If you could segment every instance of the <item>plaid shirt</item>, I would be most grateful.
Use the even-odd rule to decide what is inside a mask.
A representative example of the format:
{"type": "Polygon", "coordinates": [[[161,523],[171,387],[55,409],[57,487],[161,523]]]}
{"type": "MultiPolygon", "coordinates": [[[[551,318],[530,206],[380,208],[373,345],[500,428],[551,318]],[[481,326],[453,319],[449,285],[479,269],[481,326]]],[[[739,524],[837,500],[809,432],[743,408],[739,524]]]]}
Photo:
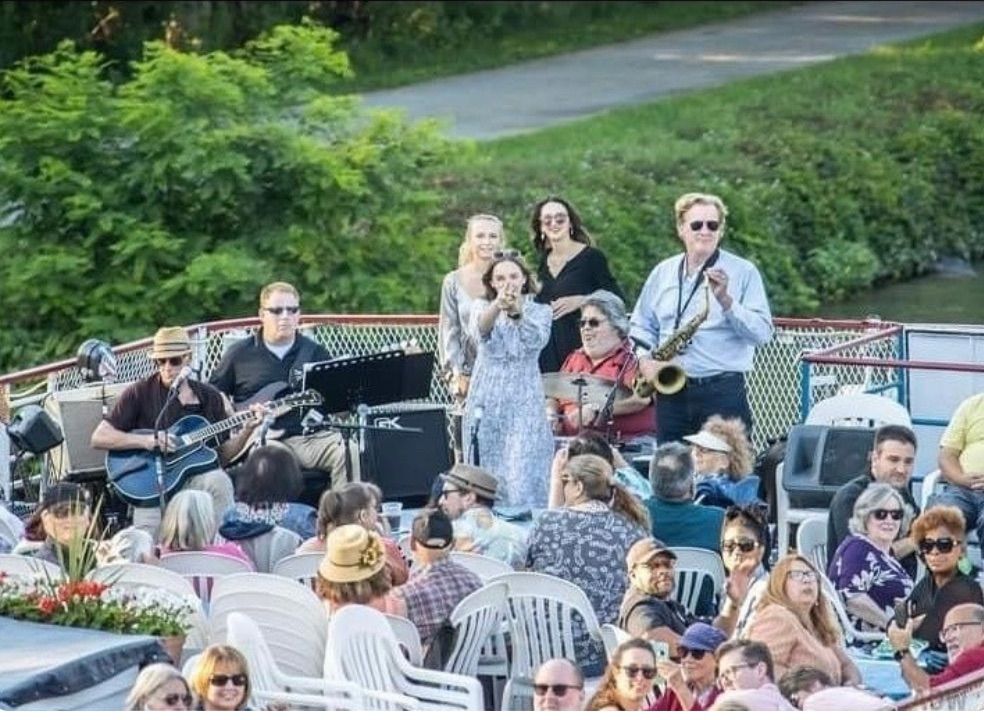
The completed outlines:
{"type": "Polygon", "coordinates": [[[408,618],[417,628],[421,638],[421,642],[425,650],[442,623],[449,618],[453,610],[462,599],[482,586],[482,582],[476,574],[447,557],[433,564],[418,568],[414,566],[408,582],[392,591],[405,600],[408,618]]]}

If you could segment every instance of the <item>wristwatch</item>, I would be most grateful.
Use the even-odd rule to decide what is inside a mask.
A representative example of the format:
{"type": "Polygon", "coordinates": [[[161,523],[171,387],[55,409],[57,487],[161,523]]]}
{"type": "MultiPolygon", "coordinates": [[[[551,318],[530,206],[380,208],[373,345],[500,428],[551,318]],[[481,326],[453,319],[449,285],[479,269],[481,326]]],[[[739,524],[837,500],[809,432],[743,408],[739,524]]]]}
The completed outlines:
{"type": "Polygon", "coordinates": [[[911,655],[911,651],[909,647],[907,647],[896,651],[893,655],[894,661],[900,662],[905,655],[911,655]]]}

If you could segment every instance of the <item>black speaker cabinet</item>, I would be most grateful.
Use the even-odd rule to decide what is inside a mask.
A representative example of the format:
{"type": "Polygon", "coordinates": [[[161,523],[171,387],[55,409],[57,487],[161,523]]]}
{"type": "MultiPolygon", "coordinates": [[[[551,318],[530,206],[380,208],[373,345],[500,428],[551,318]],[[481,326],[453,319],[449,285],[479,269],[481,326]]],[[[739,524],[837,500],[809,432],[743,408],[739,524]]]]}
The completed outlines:
{"type": "Polygon", "coordinates": [[[22,408],[6,430],[8,434],[18,448],[36,455],[40,455],[62,443],[63,439],[62,430],[47,412],[40,405],[31,405],[22,408]]]}
{"type": "Polygon", "coordinates": [[[452,463],[445,406],[437,405],[405,405],[399,407],[377,408],[370,411],[366,423],[381,430],[367,433],[365,456],[362,460],[363,479],[373,482],[381,488],[385,500],[405,500],[412,499],[424,502],[430,494],[431,487],[437,475],[448,470],[452,463]],[[422,431],[418,433],[385,432],[386,429],[398,429],[413,428],[422,431]]]}
{"type": "Polygon", "coordinates": [[[869,456],[873,448],[875,428],[803,425],[792,427],[789,434],[784,461],[782,482],[789,495],[790,508],[814,508],[828,506],[838,488],[867,471],[870,466],[869,456]]]}

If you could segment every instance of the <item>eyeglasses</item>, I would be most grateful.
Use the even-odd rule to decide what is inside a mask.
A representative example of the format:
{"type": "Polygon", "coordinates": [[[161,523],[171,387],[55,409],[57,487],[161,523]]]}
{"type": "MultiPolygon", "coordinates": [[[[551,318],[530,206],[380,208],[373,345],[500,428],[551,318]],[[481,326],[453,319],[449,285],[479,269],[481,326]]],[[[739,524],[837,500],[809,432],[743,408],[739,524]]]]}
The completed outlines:
{"type": "Polygon", "coordinates": [[[57,519],[66,519],[75,516],[82,516],[87,509],[85,505],[78,503],[62,503],[64,504],[54,505],[46,510],[57,519]]]}
{"type": "Polygon", "coordinates": [[[230,675],[222,674],[214,674],[209,677],[209,682],[212,686],[221,687],[227,685],[230,680],[234,686],[241,687],[245,685],[247,681],[247,676],[243,673],[230,675]]]}
{"type": "Polygon", "coordinates": [[[293,306],[269,307],[264,308],[264,311],[277,316],[285,314],[290,315],[294,315],[298,313],[300,308],[297,305],[293,306]]]}
{"type": "Polygon", "coordinates": [[[753,551],[759,544],[756,540],[745,538],[741,538],[741,539],[728,541],[722,544],[722,551],[727,554],[733,553],[736,549],[743,553],[748,553],[753,551]]]}
{"type": "Polygon", "coordinates": [[[939,634],[939,639],[944,642],[961,627],[968,626],[982,626],[984,623],[971,621],[965,621],[951,624],[943,627],[939,634]]]}
{"type": "Polygon", "coordinates": [[[158,367],[162,367],[168,365],[175,367],[181,366],[185,361],[184,356],[175,356],[177,357],[160,358],[156,359],[156,363],[158,367]]]}
{"type": "Polygon", "coordinates": [[[795,569],[789,571],[788,576],[791,579],[801,582],[815,582],[817,579],[817,573],[813,570],[801,570],[795,569]]]}
{"type": "Polygon", "coordinates": [[[592,328],[596,328],[600,326],[604,321],[604,320],[597,318],[586,318],[580,320],[579,324],[582,329],[589,327],[592,328]]]}
{"type": "Polygon", "coordinates": [[[493,253],[493,260],[510,259],[517,259],[520,255],[519,251],[512,249],[504,249],[502,250],[498,250],[493,253]]]}
{"type": "Polygon", "coordinates": [[[175,693],[164,696],[163,701],[169,707],[175,707],[180,704],[187,708],[192,705],[192,697],[188,694],[181,694],[175,693]]]}
{"type": "Polygon", "coordinates": [[[695,660],[699,661],[704,658],[708,651],[703,649],[693,649],[680,646],[678,652],[681,659],[685,658],[689,655],[695,660]]]}
{"type": "Polygon", "coordinates": [[[921,554],[928,554],[934,550],[938,550],[942,554],[949,554],[961,542],[952,538],[945,537],[936,539],[926,538],[922,540],[918,543],[918,547],[921,554]]]}
{"type": "Polygon", "coordinates": [[[694,220],[689,223],[690,229],[695,232],[699,231],[706,225],[707,229],[712,232],[716,232],[720,226],[720,221],[710,221],[694,220]]]}
{"type": "Polygon", "coordinates": [[[656,674],[656,669],[653,667],[625,666],[621,666],[620,668],[629,678],[634,678],[641,674],[645,678],[650,680],[654,678],[656,674]]]}
{"type": "Polygon", "coordinates": [[[584,687],[579,685],[555,684],[534,684],[533,689],[535,694],[540,697],[545,696],[549,689],[556,697],[565,697],[569,689],[570,690],[580,690],[584,687]]]}
{"type": "Polygon", "coordinates": [[[739,663],[719,671],[719,676],[722,678],[730,678],[735,676],[741,669],[745,669],[753,667],[753,665],[748,663],[739,663]]]}
{"type": "Polygon", "coordinates": [[[446,497],[449,495],[458,493],[459,495],[463,491],[459,489],[445,489],[441,491],[440,497],[446,497]]]}
{"type": "Polygon", "coordinates": [[[541,225],[562,224],[566,223],[569,217],[567,214],[559,213],[552,216],[548,215],[542,216],[540,220],[541,225]]]}
{"type": "Polygon", "coordinates": [[[898,521],[902,520],[904,514],[903,510],[891,510],[879,508],[874,510],[869,514],[877,520],[882,521],[889,517],[893,520],[898,521]]]}

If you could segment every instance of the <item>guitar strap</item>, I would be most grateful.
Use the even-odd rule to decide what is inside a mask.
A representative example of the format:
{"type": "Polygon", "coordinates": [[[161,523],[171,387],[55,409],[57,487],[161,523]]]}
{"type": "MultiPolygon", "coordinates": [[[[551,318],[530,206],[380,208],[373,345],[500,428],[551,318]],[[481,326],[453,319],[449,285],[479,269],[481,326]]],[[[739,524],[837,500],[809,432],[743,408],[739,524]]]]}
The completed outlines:
{"type": "Polygon", "coordinates": [[[302,384],[303,376],[303,366],[314,359],[314,353],[316,346],[315,341],[304,342],[305,338],[299,335],[299,342],[301,342],[301,347],[290,368],[287,378],[287,383],[291,389],[298,390],[302,384]]]}

